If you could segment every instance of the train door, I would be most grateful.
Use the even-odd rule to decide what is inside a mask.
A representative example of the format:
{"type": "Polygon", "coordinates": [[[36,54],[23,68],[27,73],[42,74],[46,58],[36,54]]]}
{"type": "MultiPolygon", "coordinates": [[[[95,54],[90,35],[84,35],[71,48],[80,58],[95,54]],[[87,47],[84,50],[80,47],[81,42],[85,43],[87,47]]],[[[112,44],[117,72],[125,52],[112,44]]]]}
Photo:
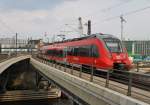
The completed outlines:
{"type": "Polygon", "coordinates": [[[90,51],[91,62],[91,66],[92,66],[96,67],[97,61],[98,56],[99,57],[98,49],[96,45],[91,45],[91,51],[90,49],[91,53],[90,51]]]}
{"type": "Polygon", "coordinates": [[[91,60],[90,65],[93,66],[94,66],[95,57],[94,56],[94,46],[92,44],[90,47],[90,50],[91,48],[90,53],[91,60]]]}
{"type": "Polygon", "coordinates": [[[63,51],[63,62],[66,63],[67,63],[67,47],[65,47],[63,51]]]}

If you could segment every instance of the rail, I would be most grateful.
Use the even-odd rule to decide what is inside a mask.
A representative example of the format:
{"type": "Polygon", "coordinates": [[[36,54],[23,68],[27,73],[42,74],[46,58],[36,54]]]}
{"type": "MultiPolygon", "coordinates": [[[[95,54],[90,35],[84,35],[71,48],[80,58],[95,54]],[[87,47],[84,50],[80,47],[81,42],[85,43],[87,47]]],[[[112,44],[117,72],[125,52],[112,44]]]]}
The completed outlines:
{"type": "Polygon", "coordinates": [[[143,75],[136,73],[129,72],[123,71],[113,70],[113,73],[112,70],[108,70],[108,72],[102,72],[106,75],[101,75],[95,72],[95,70],[92,66],[90,69],[85,67],[79,66],[78,68],[73,64],[70,65],[72,66],[68,66],[67,63],[62,64],[57,62],[49,61],[42,59],[36,58],[38,57],[33,56],[33,58],[41,62],[58,69],[65,72],[70,73],[72,75],[74,75],[86,80],[90,81],[97,84],[105,87],[119,92],[135,98],[141,100],[150,104],[150,89],[149,91],[150,84],[150,75],[143,75]],[[142,84],[143,83],[139,77],[142,78],[146,78],[143,80],[147,80],[148,81],[146,85],[142,84]],[[138,86],[136,86],[139,81],[142,85],[140,86],[144,89],[140,89],[140,87],[138,86]],[[119,72],[123,72],[125,74],[123,74],[119,72]],[[114,73],[114,71],[116,72],[118,73],[114,73]],[[120,77],[122,78],[124,79],[120,79],[120,77]],[[99,78],[102,77],[104,78],[99,78]],[[90,70],[87,70],[88,69],[90,70]]]}
{"type": "Polygon", "coordinates": [[[140,68],[150,68],[150,61],[137,61],[139,62],[135,62],[137,71],[138,73],[140,70],[140,68]]]}

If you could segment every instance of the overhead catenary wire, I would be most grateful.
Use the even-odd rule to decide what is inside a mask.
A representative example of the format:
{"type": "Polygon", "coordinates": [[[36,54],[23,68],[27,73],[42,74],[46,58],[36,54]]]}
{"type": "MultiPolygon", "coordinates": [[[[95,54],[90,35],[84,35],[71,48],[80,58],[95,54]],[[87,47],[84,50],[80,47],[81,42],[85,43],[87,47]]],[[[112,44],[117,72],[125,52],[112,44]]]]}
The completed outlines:
{"type": "Polygon", "coordinates": [[[101,10],[103,11],[107,11],[112,9],[117,8],[132,1],[134,0],[126,0],[128,1],[124,1],[120,3],[116,4],[104,9],[101,10]]]}
{"type": "Polygon", "coordinates": [[[119,7],[132,1],[134,0],[127,0],[129,1],[120,2],[122,3],[115,4],[109,7],[101,9],[97,11],[93,12],[90,14],[84,16],[84,17],[88,17],[89,16],[97,13],[98,12],[106,12],[112,9],[119,7]]]}
{"type": "MultiPolygon", "coordinates": [[[[112,17],[101,20],[102,21],[108,21],[118,18],[120,18],[121,15],[126,16],[134,14],[145,10],[150,9],[150,6],[149,6],[139,9],[128,12],[124,13],[123,14],[112,17]]],[[[99,22],[100,22],[100,21],[99,20],[99,22]]],[[[94,25],[94,24],[93,23],[93,25],[94,25]]]]}
{"type": "MultiPolygon", "coordinates": [[[[98,12],[106,12],[111,10],[112,9],[117,8],[132,1],[134,0],[126,0],[128,1],[124,1],[110,6],[99,10],[91,13],[87,15],[86,15],[82,17],[87,17],[94,14],[94,15],[98,12]]],[[[69,25],[78,25],[76,24],[66,24],[69,25]]],[[[73,18],[72,20],[74,20],[73,18]]]]}
{"type": "Polygon", "coordinates": [[[145,10],[150,9],[150,6],[148,6],[143,8],[142,8],[131,11],[127,12],[123,14],[112,17],[104,19],[100,21],[96,22],[93,24],[91,25],[95,25],[99,22],[103,22],[108,21],[119,18],[121,19],[121,39],[123,42],[123,22],[127,22],[126,21],[123,17],[124,16],[126,16],[138,13],[139,12],[141,12],[145,10]]]}
{"type": "Polygon", "coordinates": [[[112,5],[112,6],[105,8],[99,10],[91,13],[91,14],[86,15],[83,17],[87,17],[94,14],[95,15],[97,13],[102,12],[106,12],[111,10],[115,8],[117,8],[132,1],[134,0],[127,0],[129,1],[124,1],[120,3],[112,5]]]}

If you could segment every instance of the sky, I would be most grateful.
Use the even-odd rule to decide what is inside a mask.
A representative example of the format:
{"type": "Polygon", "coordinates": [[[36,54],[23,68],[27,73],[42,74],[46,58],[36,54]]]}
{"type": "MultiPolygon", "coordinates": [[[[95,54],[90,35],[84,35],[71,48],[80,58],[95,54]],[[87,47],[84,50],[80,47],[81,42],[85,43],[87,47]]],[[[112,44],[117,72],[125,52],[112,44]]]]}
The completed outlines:
{"type": "MultiPolygon", "coordinates": [[[[90,19],[92,23],[92,33],[102,33],[111,34],[115,36],[120,38],[121,28],[121,24],[119,16],[122,15],[126,21],[123,26],[124,26],[123,35],[125,40],[150,40],[150,0],[0,0],[0,37],[14,37],[17,31],[19,38],[26,38],[31,37],[36,39],[40,38],[51,41],[58,38],[57,35],[60,34],[65,34],[66,38],[70,38],[81,37],[78,29],[79,25],[78,18],[82,16],[82,21],[84,25],[90,19]],[[146,7],[149,8],[134,13],[133,11],[139,10],[146,7]],[[132,14],[127,14],[130,13],[132,14]]],[[[87,31],[87,26],[83,25],[84,29],[85,35],[87,31]]]]}

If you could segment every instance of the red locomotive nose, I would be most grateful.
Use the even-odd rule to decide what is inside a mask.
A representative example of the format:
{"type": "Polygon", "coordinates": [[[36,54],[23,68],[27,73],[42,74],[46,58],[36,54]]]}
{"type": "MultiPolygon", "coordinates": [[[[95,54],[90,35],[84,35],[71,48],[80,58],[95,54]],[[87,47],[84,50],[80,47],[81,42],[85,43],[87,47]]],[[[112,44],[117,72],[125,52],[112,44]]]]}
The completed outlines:
{"type": "Polygon", "coordinates": [[[117,67],[117,69],[121,67],[122,68],[126,69],[130,69],[131,67],[131,62],[126,54],[127,53],[117,53],[119,54],[115,53],[112,53],[112,59],[114,63],[114,68],[116,69],[117,67]]]}
{"type": "Polygon", "coordinates": [[[117,62],[121,61],[120,62],[123,60],[127,59],[126,58],[126,55],[123,53],[118,53],[120,54],[114,53],[112,53],[112,59],[117,62]]]}

